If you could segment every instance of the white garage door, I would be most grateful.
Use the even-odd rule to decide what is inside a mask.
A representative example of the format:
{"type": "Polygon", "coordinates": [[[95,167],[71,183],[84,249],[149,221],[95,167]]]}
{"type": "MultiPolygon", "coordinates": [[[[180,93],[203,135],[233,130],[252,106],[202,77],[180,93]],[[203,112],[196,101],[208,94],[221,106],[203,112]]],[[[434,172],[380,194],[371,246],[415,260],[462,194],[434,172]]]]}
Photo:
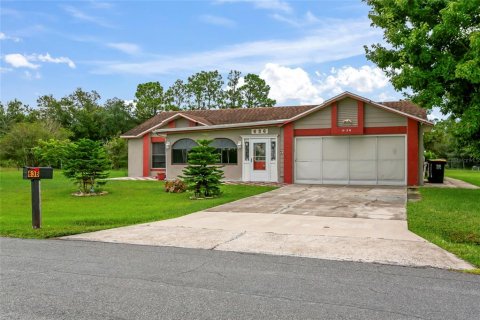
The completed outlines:
{"type": "Polygon", "coordinates": [[[405,136],[360,136],[358,137],[297,137],[295,142],[295,183],[326,184],[391,185],[406,185],[406,165],[405,136]]]}

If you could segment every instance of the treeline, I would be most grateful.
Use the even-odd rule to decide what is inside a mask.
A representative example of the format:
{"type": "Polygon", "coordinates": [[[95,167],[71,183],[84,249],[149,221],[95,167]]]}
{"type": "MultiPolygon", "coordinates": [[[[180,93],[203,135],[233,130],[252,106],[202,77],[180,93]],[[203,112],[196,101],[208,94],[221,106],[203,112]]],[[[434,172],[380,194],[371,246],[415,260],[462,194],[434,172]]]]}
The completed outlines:
{"type": "Polygon", "coordinates": [[[188,77],[187,81],[178,80],[166,90],[159,82],[149,82],[138,85],[133,102],[129,102],[115,97],[107,100],[102,104],[100,94],[94,90],[89,92],[79,88],[72,93],[59,99],[50,94],[38,97],[36,107],[29,106],[17,99],[0,104],[0,166],[46,165],[61,166],[62,154],[65,144],[83,139],[98,141],[103,143],[114,168],[127,167],[127,148],[126,141],[119,138],[120,134],[127,131],[162,111],[175,110],[198,110],[222,108],[251,108],[263,106],[272,107],[276,102],[268,97],[270,88],[258,75],[248,74],[243,78],[241,72],[233,70],[227,75],[226,82],[218,71],[203,71],[188,77]]]}

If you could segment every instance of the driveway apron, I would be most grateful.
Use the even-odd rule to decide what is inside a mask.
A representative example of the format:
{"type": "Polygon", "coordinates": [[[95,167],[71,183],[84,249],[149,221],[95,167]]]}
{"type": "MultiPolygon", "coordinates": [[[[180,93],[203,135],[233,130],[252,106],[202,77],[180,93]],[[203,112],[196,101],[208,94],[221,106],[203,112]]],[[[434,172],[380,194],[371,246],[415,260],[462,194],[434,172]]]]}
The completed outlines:
{"type": "Polygon", "coordinates": [[[174,219],[64,237],[61,239],[113,242],[145,245],[170,246],[254,253],[297,256],[335,260],[358,261],[424,267],[433,267],[451,269],[472,269],[471,265],[455,256],[409,231],[406,219],[406,209],[407,193],[405,187],[324,186],[304,185],[290,185],[276,190],[240,200],[174,219]]]}

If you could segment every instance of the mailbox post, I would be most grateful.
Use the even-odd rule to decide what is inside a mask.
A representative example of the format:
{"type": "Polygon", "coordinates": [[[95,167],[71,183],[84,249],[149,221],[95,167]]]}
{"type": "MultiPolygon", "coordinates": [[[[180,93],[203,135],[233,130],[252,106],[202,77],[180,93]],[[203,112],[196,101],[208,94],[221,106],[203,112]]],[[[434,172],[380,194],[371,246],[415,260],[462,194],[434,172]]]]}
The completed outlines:
{"type": "Polygon", "coordinates": [[[31,190],[32,212],[32,228],[37,229],[41,227],[41,206],[40,183],[41,179],[53,179],[53,168],[49,167],[23,167],[23,179],[31,180],[31,190]]]}

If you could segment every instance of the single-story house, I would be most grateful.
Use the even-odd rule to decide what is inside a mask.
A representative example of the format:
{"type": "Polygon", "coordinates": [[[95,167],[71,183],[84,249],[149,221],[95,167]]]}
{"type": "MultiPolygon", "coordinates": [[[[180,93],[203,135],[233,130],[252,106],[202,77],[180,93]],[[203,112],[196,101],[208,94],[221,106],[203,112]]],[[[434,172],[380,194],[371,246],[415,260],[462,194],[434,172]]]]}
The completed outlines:
{"type": "Polygon", "coordinates": [[[347,91],[318,105],[310,105],[245,109],[229,109],[162,112],[122,135],[128,142],[128,173],[130,177],[165,175],[167,179],[173,179],[180,175],[187,162],[189,150],[196,145],[197,139],[212,139],[212,145],[218,149],[226,180],[318,184],[387,185],[421,185],[423,181],[423,133],[433,125],[427,118],[426,111],[409,101],[375,102],[347,91]]]}

